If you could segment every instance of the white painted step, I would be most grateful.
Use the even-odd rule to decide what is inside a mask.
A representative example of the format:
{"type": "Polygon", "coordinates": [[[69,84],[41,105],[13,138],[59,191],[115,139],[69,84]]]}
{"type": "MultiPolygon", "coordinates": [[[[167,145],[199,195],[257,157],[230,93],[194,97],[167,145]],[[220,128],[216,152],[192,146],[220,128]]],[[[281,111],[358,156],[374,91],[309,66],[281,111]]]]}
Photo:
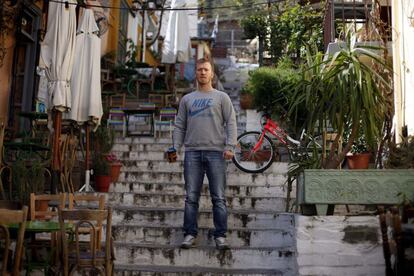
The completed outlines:
{"type": "MultiPolygon", "coordinates": [[[[137,207],[113,206],[113,224],[151,226],[162,226],[181,227],[182,225],[184,212],[183,208],[153,208],[137,207]]],[[[288,213],[284,213],[244,210],[236,210],[228,209],[228,228],[239,228],[243,227],[249,229],[276,229],[290,231],[294,226],[294,219],[292,215],[288,213]]],[[[206,210],[200,209],[198,221],[199,227],[213,227],[213,217],[211,209],[206,210]]]]}
{"type": "MultiPolygon", "coordinates": [[[[159,193],[175,195],[181,195],[185,193],[184,184],[183,182],[174,183],[174,182],[155,183],[150,181],[124,181],[122,182],[112,183],[110,187],[109,193],[135,193],[139,194],[152,193],[159,193]]],[[[267,197],[286,197],[287,189],[287,185],[263,185],[257,184],[251,185],[247,184],[243,185],[237,185],[237,183],[228,183],[228,184],[225,190],[226,196],[238,196],[242,197],[244,196],[267,197]]],[[[208,184],[203,184],[201,192],[202,195],[209,195],[208,184]]],[[[294,197],[296,191],[292,191],[291,195],[294,197]]]]}
{"type": "MultiPolygon", "coordinates": [[[[131,160],[128,158],[121,161],[123,165],[122,167],[122,171],[127,171],[131,169],[135,171],[139,170],[148,171],[153,171],[176,172],[182,172],[184,167],[183,161],[180,161],[172,163],[167,162],[164,158],[161,160],[131,160]]],[[[262,173],[256,175],[267,175],[271,174],[276,175],[285,175],[288,170],[288,163],[284,162],[275,162],[271,167],[262,173]]],[[[255,174],[246,173],[237,168],[232,162],[227,162],[227,173],[237,173],[245,175],[255,175],[255,174]]]]}
{"type": "MultiPolygon", "coordinates": [[[[122,171],[119,177],[118,182],[136,182],[134,181],[157,183],[184,183],[184,172],[173,172],[140,170],[134,171],[132,169],[128,169],[128,171],[122,171]]],[[[279,174],[270,174],[266,175],[262,174],[253,174],[227,173],[227,183],[232,183],[240,185],[252,185],[256,184],[274,186],[284,185],[287,181],[287,176],[279,174]]],[[[204,183],[208,183],[207,177],[204,177],[204,183]]]]}
{"type": "MultiPolygon", "coordinates": [[[[184,191],[178,194],[150,193],[143,194],[133,193],[109,193],[109,202],[117,203],[118,206],[131,206],[154,207],[179,208],[184,206],[185,197],[184,191]]],[[[229,196],[226,198],[228,208],[235,209],[250,209],[258,211],[261,210],[267,211],[274,210],[284,210],[286,206],[286,197],[267,197],[239,196],[229,196]]],[[[199,208],[204,209],[211,208],[212,204],[210,195],[204,194],[200,196],[199,208]]]]}
{"type": "Polygon", "coordinates": [[[276,269],[248,269],[226,268],[201,267],[199,266],[188,267],[172,266],[146,265],[122,265],[118,264],[114,266],[115,270],[115,275],[120,276],[138,276],[136,275],[145,276],[178,276],[221,275],[230,275],[234,276],[238,275],[261,276],[265,275],[280,276],[284,275],[285,276],[294,275],[287,272],[276,269]]]}
{"type": "Polygon", "coordinates": [[[192,266],[219,268],[256,269],[277,269],[284,268],[288,274],[290,269],[294,269],[296,260],[295,255],[294,248],[265,248],[243,247],[231,247],[231,250],[221,251],[217,250],[214,246],[198,246],[189,250],[182,249],[176,246],[162,245],[156,245],[152,246],[130,243],[124,243],[114,242],[116,257],[115,264],[152,265],[194,267],[192,266]]]}
{"type": "MultiPolygon", "coordinates": [[[[183,239],[182,227],[160,226],[125,225],[120,224],[113,226],[112,232],[116,241],[126,243],[154,244],[171,245],[179,246],[183,239]]],[[[228,244],[237,247],[250,246],[259,248],[260,247],[286,247],[295,245],[294,235],[292,231],[286,231],[275,229],[257,229],[231,228],[226,232],[228,244]]],[[[199,229],[197,240],[197,245],[214,245],[212,237],[214,229],[203,227],[199,229]]]]}

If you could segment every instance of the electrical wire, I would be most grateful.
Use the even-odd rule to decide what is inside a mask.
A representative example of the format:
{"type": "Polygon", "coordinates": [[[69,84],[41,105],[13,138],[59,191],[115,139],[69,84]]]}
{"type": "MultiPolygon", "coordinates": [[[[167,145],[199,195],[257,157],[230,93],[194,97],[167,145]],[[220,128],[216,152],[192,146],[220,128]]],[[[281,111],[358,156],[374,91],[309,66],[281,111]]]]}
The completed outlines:
{"type": "MultiPolygon", "coordinates": [[[[129,7],[127,8],[119,6],[112,6],[88,4],[87,6],[89,7],[93,7],[107,9],[115,9],[122,10],[124,9],[138,11],[148,10],[157,11],[190,11],[195,10],[199,11],[212,10],[231,9],[235,8],[236,9],[240,9],[240,5],[229,5],[213,7],[200,7],[178,8],[173,8],[169,7],[163,8],[154,8],[150,9],[146,8],[131,8],[129,7]]],[[[267,0],[269,1],[258,3],[253,3],[251,6],[252,9],[255,6],[266,5],[278,3],[285,1],[286,0],[267,0]]],[[[48,1],[51,2],[66,5],[66,6],[71,5],[80,5],[77,3],[69,3],[68,1],[50,0],[48,1]]],[[[82,4],[85,5],[86,7],[86,4],[82,4]]]]}

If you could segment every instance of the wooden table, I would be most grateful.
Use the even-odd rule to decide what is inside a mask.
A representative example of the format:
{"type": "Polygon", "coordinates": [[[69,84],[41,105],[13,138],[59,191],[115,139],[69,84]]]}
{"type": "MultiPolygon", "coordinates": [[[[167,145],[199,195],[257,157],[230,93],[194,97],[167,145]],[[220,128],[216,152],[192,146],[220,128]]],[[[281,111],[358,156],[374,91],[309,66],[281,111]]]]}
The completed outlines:
{"type": "Polygon", "coordinates": [[[123,109],[126,119],[126,136],[130,135],[130,136],[134,135],[139,136],[153,136],[154,134],[154,119],[156,111],[156,107],[150,108],[151,107],[146,108],[140,107],[138,108],[129,108],[123,109]],[[139,115],[143,117],[145,117],[149,119],[150,129],[149,133],[131,134],[129,134],[129,117],[132,115],[139,115]]]}
{"type": "MultiPolygon", "coordinates": [[[[37,233],[50,233],[60,231],[60,227],[59,222],[55,221],[40,221],[36,220],[34,221],[27,221],[25,230],[26,232],[37,233]]],[[[19,224],[11,224],[10,223],[9,228],[13,229],[17,229],[19,228],[19,224]]],[[[65,227],[68,230],[72,229],[72,224],[66,222],[65,227]]]]}

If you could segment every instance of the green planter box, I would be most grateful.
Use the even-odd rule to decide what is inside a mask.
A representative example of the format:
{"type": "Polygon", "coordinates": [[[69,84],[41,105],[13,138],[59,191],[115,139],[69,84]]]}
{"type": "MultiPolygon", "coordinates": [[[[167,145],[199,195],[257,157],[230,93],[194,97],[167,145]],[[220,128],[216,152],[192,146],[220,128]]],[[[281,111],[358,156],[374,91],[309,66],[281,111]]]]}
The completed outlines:
{"type": "Polygon", "coordinates": [[[414,170],[305,170],[298,180],[297,193],[298,204],[300,204],[305,215],[311,215],[313,214],[322,215],[332,214],[334,205],[336,204],[383,205],[401,204],[401,197],[397,194],[402,193],[408,198],[414,199],[414,170]]]}

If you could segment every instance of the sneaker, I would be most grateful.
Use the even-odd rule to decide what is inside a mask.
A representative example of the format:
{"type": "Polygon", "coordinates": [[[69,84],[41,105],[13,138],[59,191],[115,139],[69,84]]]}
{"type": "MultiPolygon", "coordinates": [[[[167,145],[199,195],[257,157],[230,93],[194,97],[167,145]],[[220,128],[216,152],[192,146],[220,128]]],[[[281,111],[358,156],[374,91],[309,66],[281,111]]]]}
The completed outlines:
{"type": "Polygon", "coordinates": [[[217,237],[216,239],[215,237],[216,248],[219,250],[226,250],[230,248],[226,241],[226,238],[224,237],[217,237]]]}
{"type": "Polygon", "coordinates": [[[186,249],[188,249],[194,246],[195,244],[195,237],[191,235],[186,235],[184,238],[184,239],[181,245],[181,248],[186,249]]]}

